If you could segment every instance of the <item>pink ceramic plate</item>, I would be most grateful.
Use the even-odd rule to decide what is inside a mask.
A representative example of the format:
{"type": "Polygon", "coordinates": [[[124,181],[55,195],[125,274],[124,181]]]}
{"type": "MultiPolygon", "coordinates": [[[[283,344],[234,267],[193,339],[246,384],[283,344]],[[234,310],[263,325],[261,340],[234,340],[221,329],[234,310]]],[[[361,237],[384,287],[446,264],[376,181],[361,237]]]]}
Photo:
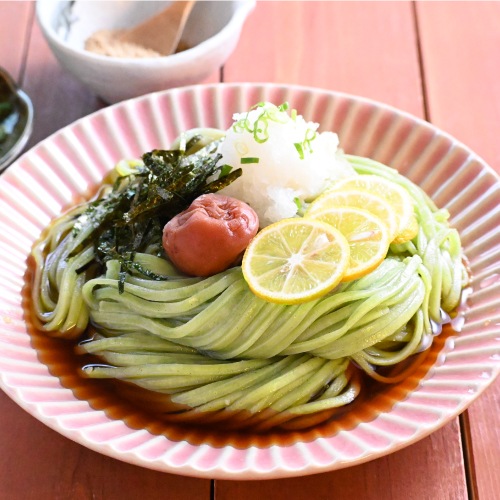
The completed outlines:
{"type": "Polygon", "coordinates": [[[60,433],[89,448],[124,461],[167,472],[202,477],[241,479],[272,478],[310,474],[354,465],[393,452],[428,435],[462,412],[495,378],[500,368],[500,277],[498,273],[500,258],[500,183],[498,177],[479,157],[448,135],[425,122],[380,103],[328,91],[273,85],[212,85],[180,89],[154,94],[112,106],[82,119],[51,136],[18,160],[0,179],[0,386],[9,396],[32,415],[60,433]],[[26,261],[32,244],[50,220],[93,188],[119,159],[140,156],[144,151],[167,146],[184,129],[203,126],[228,128],[233,112],[245,110],[263,99],[279,104],[286,101],[324,130],[337,131],[344,151],[373,158],[394,167],[421,186],[439,205],[450,209],[453,224],[459,229],[472,272],[472,290],[461,331],[438,337],[431,354],[412,377],[399,384],[372,395],[338,423],[284,435],[218,435],[202,430],[185,431],[158,425],[124,407],[112,413],[89,394],[79,378],[66,371],[49,341],[32,331],[24,306],[26,261]]]}

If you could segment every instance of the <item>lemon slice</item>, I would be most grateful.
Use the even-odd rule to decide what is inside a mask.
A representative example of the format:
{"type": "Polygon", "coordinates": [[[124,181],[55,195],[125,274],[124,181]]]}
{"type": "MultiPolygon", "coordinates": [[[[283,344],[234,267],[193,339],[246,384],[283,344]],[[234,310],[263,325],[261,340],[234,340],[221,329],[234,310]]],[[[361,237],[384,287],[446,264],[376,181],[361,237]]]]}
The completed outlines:
{"type": "Polygon", "coordinates": [[[391,240],[395,238],[399,228],[398,227],[399,222],[392,205],[381,196],[370,192],[358,189],[351,189],[349,190],[335,190],[326,192],[313,201],[307,210],[304,216],[310,216],[316,213],[323,212],[335,207],[348,206],[367,210],[381,219],[388,227],[391,240]]]}
{"type": "Polygon", "coordinates": [[[334,288],[341,280],[349,264],[349,245],[343,235],[332,226],[318,220],[294,218],[284,219],[268,226],[257,234],[246,249],[242,264],[243,275],[250,288],[257,296],[274,303],[295,304],[308,301],[325,294],[334,288]]]}
{"type": "Polygon", "coordinates": [[[397,238],[399,243],[411,240],[418,233],[418,224],[415,218],[414,211],[414,205],[412,197],[403,187],[396,183],[377,175],[358,175],[337,181],[328,192],[335,191],[343,191],[352,189],[363,190],[380,196],[392,206],[393,213],[396,217],[398,223],[395,238],[397,238]]]}
{"type": "Polygon", "coordinates": [[[373,270],[383,261],[387,254],[391,240],[387,225],[379,218],[369,211],[353,207],[335,207],[323,212],[312,214],[312,218],[326,223],[338,229],[347,239],[350,249],[349,265],[341,281],[350,281],[361,277],[373,270]]]}

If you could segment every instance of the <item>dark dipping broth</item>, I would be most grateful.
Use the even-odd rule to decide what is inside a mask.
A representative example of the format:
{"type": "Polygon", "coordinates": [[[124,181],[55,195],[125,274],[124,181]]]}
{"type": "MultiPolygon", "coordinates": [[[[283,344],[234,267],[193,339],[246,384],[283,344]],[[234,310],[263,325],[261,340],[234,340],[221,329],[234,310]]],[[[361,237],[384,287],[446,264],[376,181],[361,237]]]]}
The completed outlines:
{"type": "MultiPolygon", "coordinates": [[[[172,406],[167,395],[160,395],[121,381],[109,379],[92,379],[84,377],[81,372],[82,367],[89,364],[99,364],[100,360],[87,354],[76,354],[77,344],[87,338],[87,333],[77,340],[65,340],[52,337],[39,329],[31,308],[31,286],[34,263],[30,256],[26,274],[22,300],[25,320],[32,345],[37,352],[40,362],[47,366],[51,374],[59,379],[62,386],[72,391],[76,399],[87,401],[94,410],[104,411],[110,419],[124,421],[131,429],[145,429],[152,434],[165,436],[172,441],[186,441],[194,445],[207,444],[217,447],[230,445],[237,448],[245,448],[249,446],[268,447],[272,445],[286,446],[298,441],[311,441],[320,437],[329,437],[343,430],[350,430],[360,423],[372,421],[381,413],[389,412],[396,403],[404,400],[411,391],[415,389],[438,359],[448,338],[457,334],[451,324],[445,324],[440,335],[436,336],[430,348],[385,372],[385,376],[395,376],[408,369],[408,375],[401,381],[391,385],[375,381],[353,366],[349,367],[362,384],[361,392],[353,403],[340,408],[298,418],[292,422],[296,430],[287,422],[288,429],[274,429],[260,433],[251,428],[238,431],[238,424],[246,419],[243,412],[235,413],[233,430],[225,420],[219,427],[214,414],[200,412],[197,421],[183,422],[181,412],[174,416],[162,414],[161,407],[166,404],[172,406]],[[157,403],[160,397],[162,402],[158,410],[157,403]]],[[[271,412],[263,412],[262,418],[273,416],[271,412]]]]}

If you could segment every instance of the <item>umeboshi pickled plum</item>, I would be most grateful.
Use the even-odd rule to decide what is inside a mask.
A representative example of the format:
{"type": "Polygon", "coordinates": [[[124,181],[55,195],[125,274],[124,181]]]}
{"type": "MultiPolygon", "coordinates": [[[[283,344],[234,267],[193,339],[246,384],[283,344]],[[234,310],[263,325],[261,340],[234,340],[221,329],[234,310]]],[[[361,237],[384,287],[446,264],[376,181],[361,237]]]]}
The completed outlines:
{"type": "Polygon", "coordinates": [[[193,201],[189,208],[177,215],[166,224],[163,231],[163,246],[168,256],[176,267],[184,273],[195,276],[209,276],[225,270],[236,262],[257,232],[259,227],[258,217],[254,210],[247,204],[237,199],[219,194],[207,194],[199,197],[193,201]]]}

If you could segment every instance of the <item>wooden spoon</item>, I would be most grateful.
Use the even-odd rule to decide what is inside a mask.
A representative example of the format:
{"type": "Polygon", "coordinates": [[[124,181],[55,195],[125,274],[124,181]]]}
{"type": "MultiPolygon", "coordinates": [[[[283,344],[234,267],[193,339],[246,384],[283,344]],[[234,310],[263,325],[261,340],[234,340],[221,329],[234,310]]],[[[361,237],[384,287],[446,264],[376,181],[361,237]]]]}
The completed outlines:
{"type": "Polygon", "coordinates": [[[133,28],[125,30],[120,30],[117,34],[116,39],[122,42],[130,43],[151,49],[165,56],[174,53],[179,43],[181,36],[190,13],[196,1],[175,1],[165,9],[156,15],[133,28]]]}

